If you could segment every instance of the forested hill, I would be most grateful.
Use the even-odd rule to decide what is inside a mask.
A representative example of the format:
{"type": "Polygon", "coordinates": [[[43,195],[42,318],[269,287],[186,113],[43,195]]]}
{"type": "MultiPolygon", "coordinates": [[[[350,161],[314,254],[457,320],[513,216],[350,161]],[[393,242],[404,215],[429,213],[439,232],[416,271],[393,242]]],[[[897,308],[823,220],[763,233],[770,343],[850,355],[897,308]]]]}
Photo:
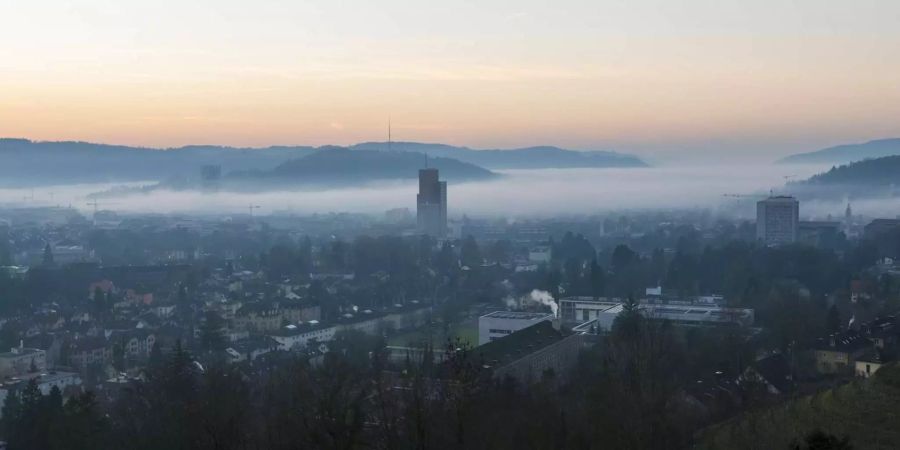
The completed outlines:
{"type": "Polygon", "coordinates": [[[447,158],[426,158],[425,154],[408,152],[385,152],[332,148],[317,151],[305,157],[286,162],[268,171],[238,172],[227,177],[225,182],[233,182],[290,185],[294,186],[313,185],[349,185],[381,180],[412,179],[417,178],[419,169],[427,167],[438,168],[442,179],[453,182],[485,180],[497,177],[495,173],[475,165],[447,158]]]}
{"type": "Polygon", "coordinates": [[[187,177],[198,176],[203,165],[220,165],[223,173],[236,170],[270,169],[286,161],[314,153],[315,148],[302,146],[255,148],[241,148],[214,146],[190,146],[168,149],[160,149],[79,142],[41,142],[22,139],[0,139],[0,183],[8,186],[135,181],[160,180],[175,177],[187,177]]]}
{"type": "Polygon", "coordinates": [[[555,168],[600,168],[623,167],[646,167],[649,165],[637,156],[608,151],[574,151],[551,146],[540,146],[500,150],[494,149],[479,150],[468,148],[439,144],[408,142],[393,142],[389,147],[387,142],[367,142],[352,146],[351,149],[384,151],[389,148],[394,151],[406,151],[423,153],[433,157],[442,157],[451,158],[492,169],[532,169],[555,168]]]}
{"type": "MultiPolygon", "coordinates": [[[[897,415],[897,406],[900,401],[900,368],[895,364],[880,369],[871,379],[858,381],[808,397],[804,397],[765,410],[748,412],[725,424],[713,427],[700,435],[699,449],[747,448],[783,449],[796,448],[793,444],[807,440],[807,446],[802,448],[857,449],[900,449],[900,419],[897,415]],[[845,439],[850,446],[813,446],[808,443],[817,437],[809,435],[812,430],[820,430],[832,436],[832,442],[845,439]]],[[[822,442],[826,441],[820,433],[817,441],[822,442]]]]}
{"type": "Polygon", "coordinates": [[[850,144],[835,146],[812,152],[792,155],[782,159],[777,163],[800,164],[844,164],[862,160],[896,155],[900,155],[900,138],[875,140],[857,144],[850,144]]]}
{"type": "Polygon", "coordinates": [[[882,158],[870,159],[835,167],[826,172],[814,176],[802,183],[810,185],[843,185],[852,186],[885,187],[900,184],[900,156],[890,156],[882,158]]]}
{"type": "MultiPolygon", "coordinates": [[[[269,171],[284,163],[338,147],[278,146],[259,148],[243,148],[219,146],[189,146],[165,149],[79,142],[46,142],[21,139],[0,138],[0,186],[10,186],[141,181],[155,181],[180,178],[197,178],[204,165],[219,165],[223,174],[238,171],[269,171]]],[[[447,172],[448,177],[473,179],[488,176],[484,171],[479,172],[475,165],[490,169],[519,168],[644,167],[645,163],[637,157],[611,152],[582,152],[550,147],[535,147],[507,150],[476,150],[439,144],[426,144],[399,142],[389,146],[396,152],[388,152],[388,143],[365,143],[352,146],[350,150],[388,153],[409,152],[410,156],[395,155],[385,157],[410,167],[404,161],[420,160],[425,153],[432,159],[446,159],[434,164],[447,172]],[[445,160],[456,159],[459,164],[445,160]]],[[[354,161],[369,158],[373,164],[378,155],[356,154],[352,157],[328,154],[301,163],[293,162],[274,172],[284,174],[283,170],[305,171],[304,166],[346,163],[352,173],[354,161]]],[[[383,167],[378,170],[387,175],[389,168],[383,167]]]]}

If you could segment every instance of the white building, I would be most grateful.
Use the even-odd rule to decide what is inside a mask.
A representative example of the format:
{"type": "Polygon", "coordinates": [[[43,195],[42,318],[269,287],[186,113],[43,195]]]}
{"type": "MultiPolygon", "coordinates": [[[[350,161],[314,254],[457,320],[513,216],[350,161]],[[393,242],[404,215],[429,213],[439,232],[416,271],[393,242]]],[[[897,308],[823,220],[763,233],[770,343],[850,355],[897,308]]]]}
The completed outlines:
{"type": "Polygon", "coordinates": [[[547,313],[517,312],[507,311],[496,311],[480,317],[478,322],[479,332],[479,346],[506,336],[514,332],[544,321],[552,321],[556,318],[553,314],[547,313]]]}
{"type": "Polygon", "coordinates": [[[528,257],[530,262],[538,264],[545,264],[550,262],[552,257],[552,252],[551,247],[547,246],[539,246],[541,247],[536,247],[529,250],[529,255],[528,257]]]}
{"type": "Polygon", "coordinates": [[[42,395],[48,395],[51,391],[53,387],[57,387],[61,393],[65,393],[66,389],[71,386],[81,386],[82,382],[79,374],[71,372],[39,372],[35,373],[31,373],[9,379],[0,384],[0,404],[3,404],[10,392],[18,392],[26,387],[31,380],[34,379],[42,395]]]}
{"type": "Polygon", "coordinates": [[[0,377],[8,377],[20,375],[33,371],[42,371],[46,370],[46,353],[43,349],[25,348],[21,346],[13,348],[8,352],[0,353],[0,377]]]}
{"type": "Polygon", "coordinates": [[[322,327],[318,321],[311,321],[308,323],[297,325],[288,325],[269,335],[273,339],[278,342],[279,350],[289,350],[303,348],[307,346],[310,341],[325,342],[332,340],[337,330],[336,326],[322,327]]]}
{"type": "MultiPolygon", "coordinates": [[[[727,325],[752,326],[755,319],[754,309],[731,308],[721,307],[714,304],[685,304],[681,303],[657,304],[640,303],[637,307],[641,314],[650,319],[667,320],[678,326],[708,326],[727,325]]],[[[618,315],[624,310],[624,304],[618,301],[602,300],[594,300],[588,297],[572,297],[560,299],[560,316],[562,323],[571,326],[576,326],[590,322],[590,327],[579,327],[579,329],[587,329],[592,328],[598,332],[609,331],[618,315]]]]}
{"type": "Polygon", "coordinates": [[[591,321],[595,321],[599,331],[602,330],[608,331],[612,326],[615,319],[623,309],[623,304],[617,301],[595,300],[589,297],[572,297],[560,300],[560,319],[563,324],[571,325],[580,324],[591,321]]]}

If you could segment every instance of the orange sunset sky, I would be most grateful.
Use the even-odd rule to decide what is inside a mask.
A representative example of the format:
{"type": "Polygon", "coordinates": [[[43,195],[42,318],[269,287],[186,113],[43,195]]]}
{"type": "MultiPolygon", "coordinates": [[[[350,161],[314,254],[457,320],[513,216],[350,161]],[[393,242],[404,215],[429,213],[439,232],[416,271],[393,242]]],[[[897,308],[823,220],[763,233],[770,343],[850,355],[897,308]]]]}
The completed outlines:
{"type": "Polygon", "coordinates": [[[701,155],[774,157],[835,144],[900,135],[900,1],[772,1],[482,1],[478,2],[366,1],[112,1],[0,1],[0,136],[50,140],[79,140],[162,147],[204,143],[241,146],[346,144],[385,139],[387,118],[392,117],[394,139],[450,143],[481,148],[550,144],[579,149],[615,149],[665,160],[701,155]]]}

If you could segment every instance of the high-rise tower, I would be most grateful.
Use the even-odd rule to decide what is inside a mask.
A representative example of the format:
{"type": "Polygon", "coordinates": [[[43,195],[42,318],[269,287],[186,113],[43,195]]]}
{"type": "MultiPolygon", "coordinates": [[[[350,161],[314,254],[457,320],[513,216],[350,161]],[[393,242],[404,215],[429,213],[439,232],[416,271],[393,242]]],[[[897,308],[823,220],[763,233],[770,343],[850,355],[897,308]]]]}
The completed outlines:
{"type": "Polygon", "coordinates": [[[447,230],[447,192],[446,181],[439,181],[439,171],[433,167],[419,170],[419,192],[417,196],[417,223],[419,232],[436,237],[445,237],[447,230]]]}
{"type": "Polygon", "coordinates": [[[778,245],[792,243],[797,240],[799,224],[799,203],[797,199],[791,196],[772,196],[757,203],[757,239],[768,245],[778,245]]]}

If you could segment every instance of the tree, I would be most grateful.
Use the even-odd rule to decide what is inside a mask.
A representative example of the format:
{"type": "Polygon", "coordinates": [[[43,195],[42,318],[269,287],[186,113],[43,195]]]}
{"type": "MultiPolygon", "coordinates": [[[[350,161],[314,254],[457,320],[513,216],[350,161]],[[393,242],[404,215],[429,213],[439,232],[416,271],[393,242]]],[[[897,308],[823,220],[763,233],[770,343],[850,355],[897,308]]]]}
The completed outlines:
{"type": "Polygon", "coordinates": [[[460,259],[462,264],[471,268],[475,268],[481,266],[482,262],[482,257],[480,253],[479,247],[475,239],[470,235],[463,240],[460,252],[460,259]]]}
{"type": "Polygon", "coordinates": [[[853,447],[850,443],[848,437],[839,438],[831,434],[826,433],[821,430],[816,430],[805,436],[803,445],[794,443],[791,447],[792,450],[853,450],[853,447]]]}
{"type": "Polygon", "coordinates": [[[590,280],[591,294],[594,300],[596,300],[604,295],[605,287],[605,271],[598,263],[596,257],[591,261],[590,270],[590,280]]]}
{"type": "Polygon", "coordinates": [[[54,256],[50,245],[48,242],[45,246],[43,253],[42,261],[42,265],[46,267],[53,266],[54,264],[54,256]]]}
{"type": "Polygon", "coordinates": [[[826,320],[826,331],[831,334],[838,333],[841,329],[841,321],[839,312],[836,305],[832,304],[827,313],[826,320]]]}
{"type": "Polygon", "coordinates": [[[624,270],[637,259],[637,254],[626,245],[622,244],[616,246],[612,255],[611,262],[613,269],[616,273],[620,273],[624,270]]]}
{"type": "Polygon", "coordinates": [[[220,315],[213,311],[207,311],[203,322],[200,329],[200,340],[201,348],[208,352],[213,352],[223,350],[226,344],[225,337],[223,333],[224,321],[220,315]]]}

